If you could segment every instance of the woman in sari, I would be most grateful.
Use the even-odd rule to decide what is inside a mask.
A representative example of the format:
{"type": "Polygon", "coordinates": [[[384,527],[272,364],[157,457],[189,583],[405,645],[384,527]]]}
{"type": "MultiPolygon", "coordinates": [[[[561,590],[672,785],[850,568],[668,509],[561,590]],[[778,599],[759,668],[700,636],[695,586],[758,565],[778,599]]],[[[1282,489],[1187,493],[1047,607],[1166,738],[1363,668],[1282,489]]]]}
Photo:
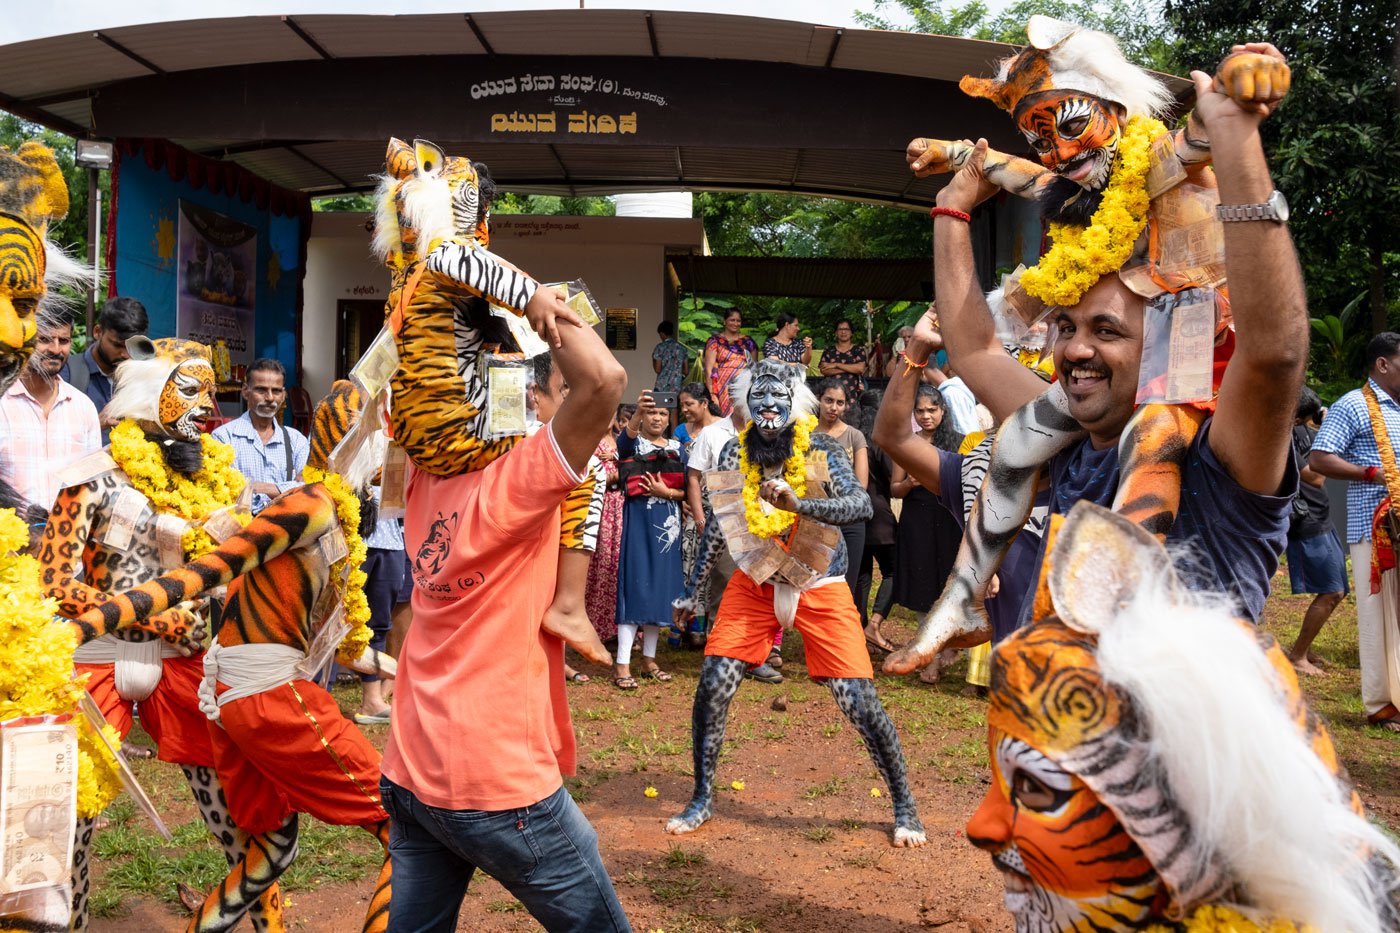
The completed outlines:
{"type": "Polygon", "coordinates": [[[724,316],[724,326],[721,331],[713,335],[705,345],[703,363],[704,369],[709,382],[710,394],[719,406],[721,415],[726,417],[732,412],[733,404],[729,392],[730,383],[740,370],[757,355],[757,346],[751,338],[741,333],[742,313],[737,309],[729,309],[724,316]]]}

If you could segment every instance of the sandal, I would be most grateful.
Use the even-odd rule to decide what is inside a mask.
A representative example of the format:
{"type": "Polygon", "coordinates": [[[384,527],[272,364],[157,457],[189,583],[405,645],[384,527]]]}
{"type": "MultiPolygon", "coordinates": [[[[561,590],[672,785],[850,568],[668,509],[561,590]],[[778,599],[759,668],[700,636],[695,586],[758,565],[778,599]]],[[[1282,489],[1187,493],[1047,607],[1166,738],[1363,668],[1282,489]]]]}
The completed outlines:
{"type": "Polygon", "coordinates": [[[766,661],[767,664],[775,669],[781,669],[783,666],[783,658],[780,649],[775,647],[771,651],[766,661]]]}
{"type": "Polygon", "coordinates": [[[657,667],[649,669],[645,669],[640,672],[640,677],[649,678],[659,682],[669,682],[673,680],[673,676],[669,673],[657,667]]]}
{"type": "Polygon", "coordinates": [[[571,682],[581,684],[587,683],[591,681],[591,677],[581,671],[574,671],[570,674],[566,674],[566,682],[571,682]]]}
{"type": "Polygon", "coordinates": [[[864,636],[868,649],[881,652],[888,654],[898,650],[883,634],[877,625],[875,638],[866,632],[864,636]]]}
{"type": "Polygon", "coordinates": [[[638,682],[633,676],[614,676],[611,681],[617,689],[627,691],[638,689],[638,682]]]}
{"type": "Polygon", "coordinates": [[[1390,716],[1373,719],[1368,719],[1367,725],[1373,727],[1394,733],[1400,733],[1400,717],[1394,716],[1390,716]]]}

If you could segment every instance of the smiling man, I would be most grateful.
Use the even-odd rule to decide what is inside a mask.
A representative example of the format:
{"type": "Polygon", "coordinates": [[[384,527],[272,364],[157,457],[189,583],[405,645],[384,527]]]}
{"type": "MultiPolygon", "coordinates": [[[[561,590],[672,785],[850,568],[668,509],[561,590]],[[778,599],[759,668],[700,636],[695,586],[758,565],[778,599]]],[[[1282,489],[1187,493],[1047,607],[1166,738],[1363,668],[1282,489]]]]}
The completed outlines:
{"type": "MultiPolygon", "coordinates": [[[[1198,557],[1192,584],[1231,593],[1245,617],[1257,621],[1286,538],[1290,498],[1298,478],[1290,452],[1291,406],[1277,400],[1292,397],[1301,385],[1307,350],[1306,305],[1299,268],[1259,138],[1258,126],[1271,107],[1270,102],[1238,102],[1219,81],[1198,72],[1194,123],[1209,140],[1223,221],[1222,230],[1234,330],[1221,333],[1235,344],[1209,417],[1175,405],[1160,408],[1181,422],[1135,423],[1146,332],[1143,298],[1130,289],[1116,269],[1108,270],[1075,301],[1066,298],[1049,312],[1057,380],[1050,388],[1005,353],[975,276],[967,214],[997,189],[989,179],[998,171],[981,140],[939,198],[935,216],[936,292],[949,359],[998,421],[1010,419],[1000,434],[1021,439],[993,468],[990,482],[1006,487],[1033,483],[1047,456],[1053,513],[1065,513],[1081,498],[1131,512],[1148,529],[1190,547],[1198,557]],[[1142,499],[1119,505],[1120,481],[1127,469],[1119,460],[1155,474],[1142,499]],[[1180,485],[1180,508],[1156,507],[1174,482],[1180,485]],[[1193,430],[1172,430],[1187,422],[1193,430]]],[[[918,644],[888,661],[886,670],[911,669],[952,639],[926,637],[922,629],[918,644]]],[[[1233,49],[1265,69],[1282,58],[1271,45],[1253,44],[1233,49]]],[[[1027,619],[1031,600],[1026,596],[1020,617],[1027,619]]]]}

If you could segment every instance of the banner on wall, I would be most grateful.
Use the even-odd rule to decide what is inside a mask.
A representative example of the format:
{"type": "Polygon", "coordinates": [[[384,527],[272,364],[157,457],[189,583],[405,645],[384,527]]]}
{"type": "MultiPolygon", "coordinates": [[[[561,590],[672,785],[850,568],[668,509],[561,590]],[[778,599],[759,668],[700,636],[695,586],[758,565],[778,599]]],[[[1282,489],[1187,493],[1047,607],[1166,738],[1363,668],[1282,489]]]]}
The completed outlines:
{"type": "Polygon", "coordinates": [[[179,204],[176,288],[176,335],[212,346],[219,340],[226,342],[231,366],[246,366],[254,360],[257,233],[255,228],[225,215],[181,199],[179,204]]]}

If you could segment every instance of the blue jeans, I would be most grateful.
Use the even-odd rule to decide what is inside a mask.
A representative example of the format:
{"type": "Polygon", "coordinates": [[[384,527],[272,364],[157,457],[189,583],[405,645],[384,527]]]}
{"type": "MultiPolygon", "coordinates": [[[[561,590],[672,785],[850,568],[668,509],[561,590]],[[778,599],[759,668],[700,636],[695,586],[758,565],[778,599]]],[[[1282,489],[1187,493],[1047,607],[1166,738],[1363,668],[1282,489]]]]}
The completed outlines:
{"type": "Polygon", "coordinates": [[[450,933],[456,929],[460,905],[476,867],[500,882],[549,931],[611,931],[630,933],[630,927],[599,854],[596,833],[563,787],[538,803],[523,808],[501,811],[446,810],[425,805],[411,792],[381,776],[381,797],[391,820],[389,852],[392,863],[392,893],[388,933],[450,933]]]}

